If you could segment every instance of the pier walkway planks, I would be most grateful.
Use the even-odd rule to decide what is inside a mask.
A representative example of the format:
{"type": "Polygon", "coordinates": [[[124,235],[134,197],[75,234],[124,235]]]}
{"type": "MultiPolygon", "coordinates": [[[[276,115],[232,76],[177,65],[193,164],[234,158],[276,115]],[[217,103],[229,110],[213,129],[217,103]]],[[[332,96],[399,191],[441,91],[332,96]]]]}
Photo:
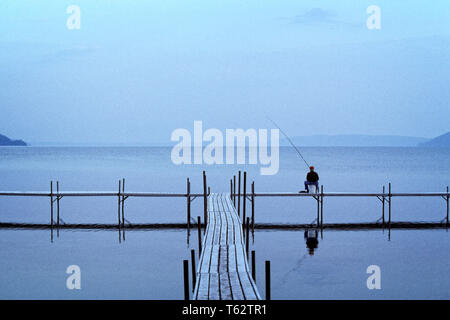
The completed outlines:
{"type": "Polygon", "coordinates": [[[208,198],[208,222],[196,275],[197,279],[193,297],[196,300],[261,300],[256,285],[251,276],[251,271],[248,264],[241,221],[231,201],[229,194],[211,193],[208,198]]]}

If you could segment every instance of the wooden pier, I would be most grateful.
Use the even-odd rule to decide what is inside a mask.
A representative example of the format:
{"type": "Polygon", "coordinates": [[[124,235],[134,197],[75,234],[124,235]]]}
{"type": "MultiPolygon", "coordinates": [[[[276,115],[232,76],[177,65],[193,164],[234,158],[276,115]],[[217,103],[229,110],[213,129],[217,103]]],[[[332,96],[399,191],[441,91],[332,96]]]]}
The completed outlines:
{"type": "Polygon", "coordinates": [[[208,196],[207,211],[207,226],[205,236],[203,241],[201,254],[196,273],[196,283],[193,295],[193,300],[261,300],[260,296],[249,267],[247,255],[245,250],[246,246],[244,239],[244,235],[241,220],[230,198],[230,194],[213,193],[208,196]]]}

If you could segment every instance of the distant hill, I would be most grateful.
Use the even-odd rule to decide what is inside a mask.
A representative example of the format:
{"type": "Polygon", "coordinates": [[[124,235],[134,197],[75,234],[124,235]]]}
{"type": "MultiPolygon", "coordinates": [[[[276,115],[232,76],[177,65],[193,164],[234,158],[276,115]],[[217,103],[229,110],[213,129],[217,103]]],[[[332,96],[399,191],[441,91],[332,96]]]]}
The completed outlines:
{"type": "Polygon", "coordinates": [[[0,134],[0,146],[26,146],[27,144],[22,140],[12,140],[9,138],[5,136],[0,134]]]}
{"type": "Polygon", "coordinates": [[[419,146],[424,147],[450,147],[450,132],[448,132],[444,134],[425,142],[419,144],[419,146]]]}
{"type": "MultiPolygon", "coordinates": [[[[350,135],[320,135],[302,136],[292,137],[291,139],[295,145],[302,146],[333,146],[356,147],[376,147],[380,146],[401,147],[416,146],[420,143],[423,143],[429,140],[429,138],[405,136],[373,135],[361,135],[354,134],[350,135]]],[[[280,145],[288,145],[288,142],[285,138],[280,141],[280,145]]]]}

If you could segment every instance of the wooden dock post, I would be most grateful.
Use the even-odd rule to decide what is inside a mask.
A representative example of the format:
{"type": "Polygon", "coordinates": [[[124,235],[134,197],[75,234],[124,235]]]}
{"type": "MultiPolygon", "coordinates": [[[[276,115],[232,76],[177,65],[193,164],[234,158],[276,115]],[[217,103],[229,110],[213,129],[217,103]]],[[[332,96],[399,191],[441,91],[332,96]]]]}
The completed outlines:
{"type": "Polygon", "coordinates": [[[249,259],[249,244],[250,240],[249,233],[250,225],[249,227],[250,222],[250,218],[248,217],[247,216],[246,227],[246,249],[247,259],[249,259]]]}
{"type": "Polygon", "coordinates": [[[121,225],[120,210],[120,203],[121,199],[120,201],[121,189],[121,181],[119,178],[118,187],[118,224],[119,230],[121,225]]]}
{"type": "Polygon", "coordinates": [[[321,226],[320,225],[320,195],[315,195],[313,196],[316,201],[317,201],[317,217],[316,219],[317,223],[317,227],[321,226]]]}
{"type": "Polygon", "coordinates": [[[51,210],[51,228],[53,228],[53,181],[50,181],[50,194],[51,210]]]}
{"type": "Polygon", "coordinates": [[[449,186],[447,186],[446,190],[447,194],[446,199],[446,225],[448,228],[449,222],[449,186]]]}
{"type": "MultiPolygon", "coordinates": [[[[122,226],[123,228],[125,223],[124,212],[124,208],[125,198],[122,194],[122,226]]],[[[125,178],[123,178],[122,181],[122,193],[126,192],[125,191],[125,178]]]]}
{"type": "Polygon", "coordinates": [[[184,282],[184,300],[189,300],[189,274],[188,270],[189,266],[188,264],[188,260],[183,260],[183,264],[184,282]]]}
{"type": "Polygon", "coordinates": [[[199,257],[201,254],[202,248],[201,231],[201,220],[199,215],[197,218],[198,234],[198,243],[199,253],[199,257]]]}
{"type": "Polygon", "coordinates": [[[191,249],[191,257],[192,279],[192,291],[194,291],[196,283],[196,276],[195,259],[195,250],[193,249],[191,249]]]}
{"type": "Polygon", "coordinates": [[[255,250],[252,250],[252,277],[255,282],[256,280],[256,265],[255,254],[255,250]]]}
{"type": "Polygon", "coordinates": [[[236,209],[236,175],[233,175],[233,204],[236,209]]]}
{"type": "Polygon", "coordinates": [[[383,188],[382,205],[382,222],[384,228],[385,225],[385,187],[383,184],[383,188]]]}
{"type": "Polygon", "coordinates": [[[57,201],[57,227],[59,227],[60,219],[60,206],[59,199],[60,201],[59,190],[59,181],[56,182],[57,190],[57,199],[56,197],[57,201]]]}
{"type": "Polygon", "coordinates": [[[246,183],[247,173],[248,172],[244,171],[243,182],[243,207],[242,205],[243,213],[243,218],[242,220],[245,224],[246,214],[246,183]]]}
{"type": "Polygon", "coordinates": [[[207,212],[207,184],[206,173],[207,172],[203,171],[203,190],[204,214],[204,220],[205,228],[206,230],[207,212]]]}
{"type": "Polygon", "coordinates": [[[231,178],[230,180],[230,197],[232,201],[233,199],[233,183],[231,178]]]}
{"type": "MultiPolygon", "coordinates": [[[[238,208],[237,210],[239,218],[240,216],[240,203],[241,187],[241,171],[239,171],[238,174],[238,208]]],[[[242,222],[244,223],[243,219],[242,222]]]]}
{"type": "Polygon", "coordinates": [[[190,181],[188,177],[187,179],[187,196],[186,194],[187,200],[187,227],[189,231],[190,229],[191,211],[191,204],[190,187],[190,181]]]}
{"type": "Polygon", "coordinates": [[[255,191],[254,182],[253,180],[251,187],[252,197],[251,195],[252,211],[252,219],[251,217],[252,223],[252,232],[254,232],[255,221],[254,217],[255,209],[255,191]]]}
{"type": "Polygon", "coordinates": [[[323,204],[324,198],[323,185],[321,185],[321,192],[320,199],[320,203],[321,209],[320,207],[321,217],[321,228],[323,228],[323,204]]]}
{"type": "Polygon", "coordinates": [[[389,192],[388,197],[388,205],[389,205],[388,210],[389,214],[388,221],[389,230],[391,226],[391,200],[392,196],[391,189],[391,183],[389,183],[388,192],[389,192]]]}
{"type": "Polygon", "coordinates": [[[266,280],[265,278],[266,283],[265,287],[266,291],[266,300],[271,300],[271,295],[270,290],[271,292],[271,287],[270,281],[271,283],[270,274],[270,261],[265,261],[265,274],[266,280]]]}

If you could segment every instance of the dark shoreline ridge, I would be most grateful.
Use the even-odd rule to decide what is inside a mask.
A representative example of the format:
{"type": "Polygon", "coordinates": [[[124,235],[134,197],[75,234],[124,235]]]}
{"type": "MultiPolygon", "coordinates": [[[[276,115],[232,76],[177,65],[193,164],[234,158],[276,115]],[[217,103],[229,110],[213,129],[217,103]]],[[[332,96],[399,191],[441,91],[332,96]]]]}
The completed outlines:
{"type": "Polygon", "coordinates": [[[22,140],[12,140],[9,138],[5,136],[0,134],[0,146],[27,146],[27,143],[22,140]]]}
{"type": "Polygon", "coordinates": [[[428,141],[423,143],[419,144],[420,147],[450,147],[450,132],[448,132],[446,133],[428,141]]]}

